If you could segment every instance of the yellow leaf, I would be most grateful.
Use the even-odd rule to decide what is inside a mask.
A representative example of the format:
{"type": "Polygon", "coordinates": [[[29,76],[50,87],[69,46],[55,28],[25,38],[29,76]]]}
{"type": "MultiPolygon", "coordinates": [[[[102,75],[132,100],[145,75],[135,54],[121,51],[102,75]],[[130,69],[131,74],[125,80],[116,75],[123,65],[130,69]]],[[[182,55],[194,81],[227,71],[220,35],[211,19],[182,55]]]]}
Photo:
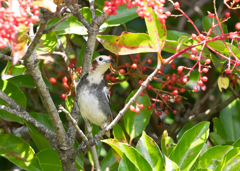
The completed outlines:
{"type": "Polygon", "coordinates": [[[229,85],[229,78],[227,77],[220,76],[218,79],[218,86],[220,91],[222,92],[222,88],[227,89],[229,85]]]}

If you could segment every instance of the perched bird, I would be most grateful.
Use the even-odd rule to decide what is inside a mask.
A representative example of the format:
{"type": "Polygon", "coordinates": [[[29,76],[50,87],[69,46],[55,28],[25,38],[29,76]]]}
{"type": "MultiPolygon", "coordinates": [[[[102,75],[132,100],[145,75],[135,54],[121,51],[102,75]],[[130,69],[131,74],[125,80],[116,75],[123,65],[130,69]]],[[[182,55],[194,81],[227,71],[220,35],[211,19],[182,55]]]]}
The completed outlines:
{"type": "MultiPolygon", "coordinates": [[[[107,84],[104,78],[104,74],[107,70],[112,62],[114,62],[114,60],[107,56],[103,55],[101,55],[94,59],[91,66],[90,70],[85,74],[77,84],[76,88],[76,92],[78,96],[77,103],[80,110],[80,112],[86,124],[88,132],[88,134],[92,132],[92,126],[91,122],[101,127],[102,129],[106,127],[110,121],[110,118],[112,118],[112,114],[110,104],[110,98],[109,89],[107,84]]],[[[105,134],[109,137],[110,137],[110,131],[105,134]]]]}

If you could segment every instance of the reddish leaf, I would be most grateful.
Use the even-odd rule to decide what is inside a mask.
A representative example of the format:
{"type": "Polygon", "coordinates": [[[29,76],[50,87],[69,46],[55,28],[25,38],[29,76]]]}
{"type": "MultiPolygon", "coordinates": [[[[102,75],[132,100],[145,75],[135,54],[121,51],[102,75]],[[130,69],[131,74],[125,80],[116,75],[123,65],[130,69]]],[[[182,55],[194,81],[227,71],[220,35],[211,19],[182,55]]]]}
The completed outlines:
{"type": "Polygon", "coordinates": [[[31,4],[36,5],[40,7],[45,8],[52,12],[52,13],[56,12],[57,6],[52,0],[45,0],[41,1],[35,1],[31,4]]]}
{"type": "Polygon", "coordinates": [[[125,55],[129,54],[145,52],[157,52],[157,50],[152,42],[150,38],[147,34],[141,33],[136,33],[124,32],[119,36],[99,35],[97,37],[98,41],[107,49],[113,53],[121,55],[125,55]]]}
{"type": "Polygon", "coordinates": [[[27,35],[29,27],[28,27],[23,24],[19,24],[19,28],[18,26],[17,31],[15,34],[15,38],[12,41],[13,60],[12,63],[13,65],[17,64],[18,61],[25,55],[26,49],[27,35]]]}

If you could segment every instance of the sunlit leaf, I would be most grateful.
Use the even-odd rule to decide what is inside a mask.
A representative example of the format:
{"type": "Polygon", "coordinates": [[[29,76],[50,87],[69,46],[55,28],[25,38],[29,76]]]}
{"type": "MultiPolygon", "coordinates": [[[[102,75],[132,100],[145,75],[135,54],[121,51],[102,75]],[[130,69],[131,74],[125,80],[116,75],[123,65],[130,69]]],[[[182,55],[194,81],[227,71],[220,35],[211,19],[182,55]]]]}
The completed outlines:
{"type": "Polygon", "coordinates": [[[229,85],[229,78],[227,77],[219,76],[218,81],[218,86],[220,91],[222,92],[222,88],[227,89],[229,85]]]}

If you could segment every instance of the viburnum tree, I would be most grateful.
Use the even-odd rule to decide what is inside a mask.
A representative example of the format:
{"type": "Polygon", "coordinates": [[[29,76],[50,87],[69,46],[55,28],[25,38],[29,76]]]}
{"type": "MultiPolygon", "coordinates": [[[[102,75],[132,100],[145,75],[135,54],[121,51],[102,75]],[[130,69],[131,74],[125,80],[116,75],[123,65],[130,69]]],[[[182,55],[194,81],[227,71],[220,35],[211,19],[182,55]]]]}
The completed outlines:
{"type": "Polygon", "coordinates": [[[0,170],[11,170],[16,167],[31,171],[47,171],[55,169],[67,171],[84,170],[166,170],[239,170],[240,160],[240,106],[239,102],[240,92],[239,86],[240,54],[239,40],[240,26],[238,9],[240,4],[239,0],[208,1],[182,0],[176,1],[168,0],[91,0],[87,1],[51,0],[36,1],[28,0],[1,1],[0,14],[0,66],[1,70],[0,95],[0,170]],[[100,55],[108,55],[116,61],[109,69],[105,76],[107,82],[110,89],[112,111],[114,116],[112,121],[103,131],[93,124],[93,135],[97,135],[92,139],[87,136],[83,120],[76,103],[75,87],[78,80],[89,70],[92,60],[100,55]],[[104,134],[112,129],[112,137],[106,140],[104,134]],[[90,151],[93,147],[97,149],[90,151]]]}

